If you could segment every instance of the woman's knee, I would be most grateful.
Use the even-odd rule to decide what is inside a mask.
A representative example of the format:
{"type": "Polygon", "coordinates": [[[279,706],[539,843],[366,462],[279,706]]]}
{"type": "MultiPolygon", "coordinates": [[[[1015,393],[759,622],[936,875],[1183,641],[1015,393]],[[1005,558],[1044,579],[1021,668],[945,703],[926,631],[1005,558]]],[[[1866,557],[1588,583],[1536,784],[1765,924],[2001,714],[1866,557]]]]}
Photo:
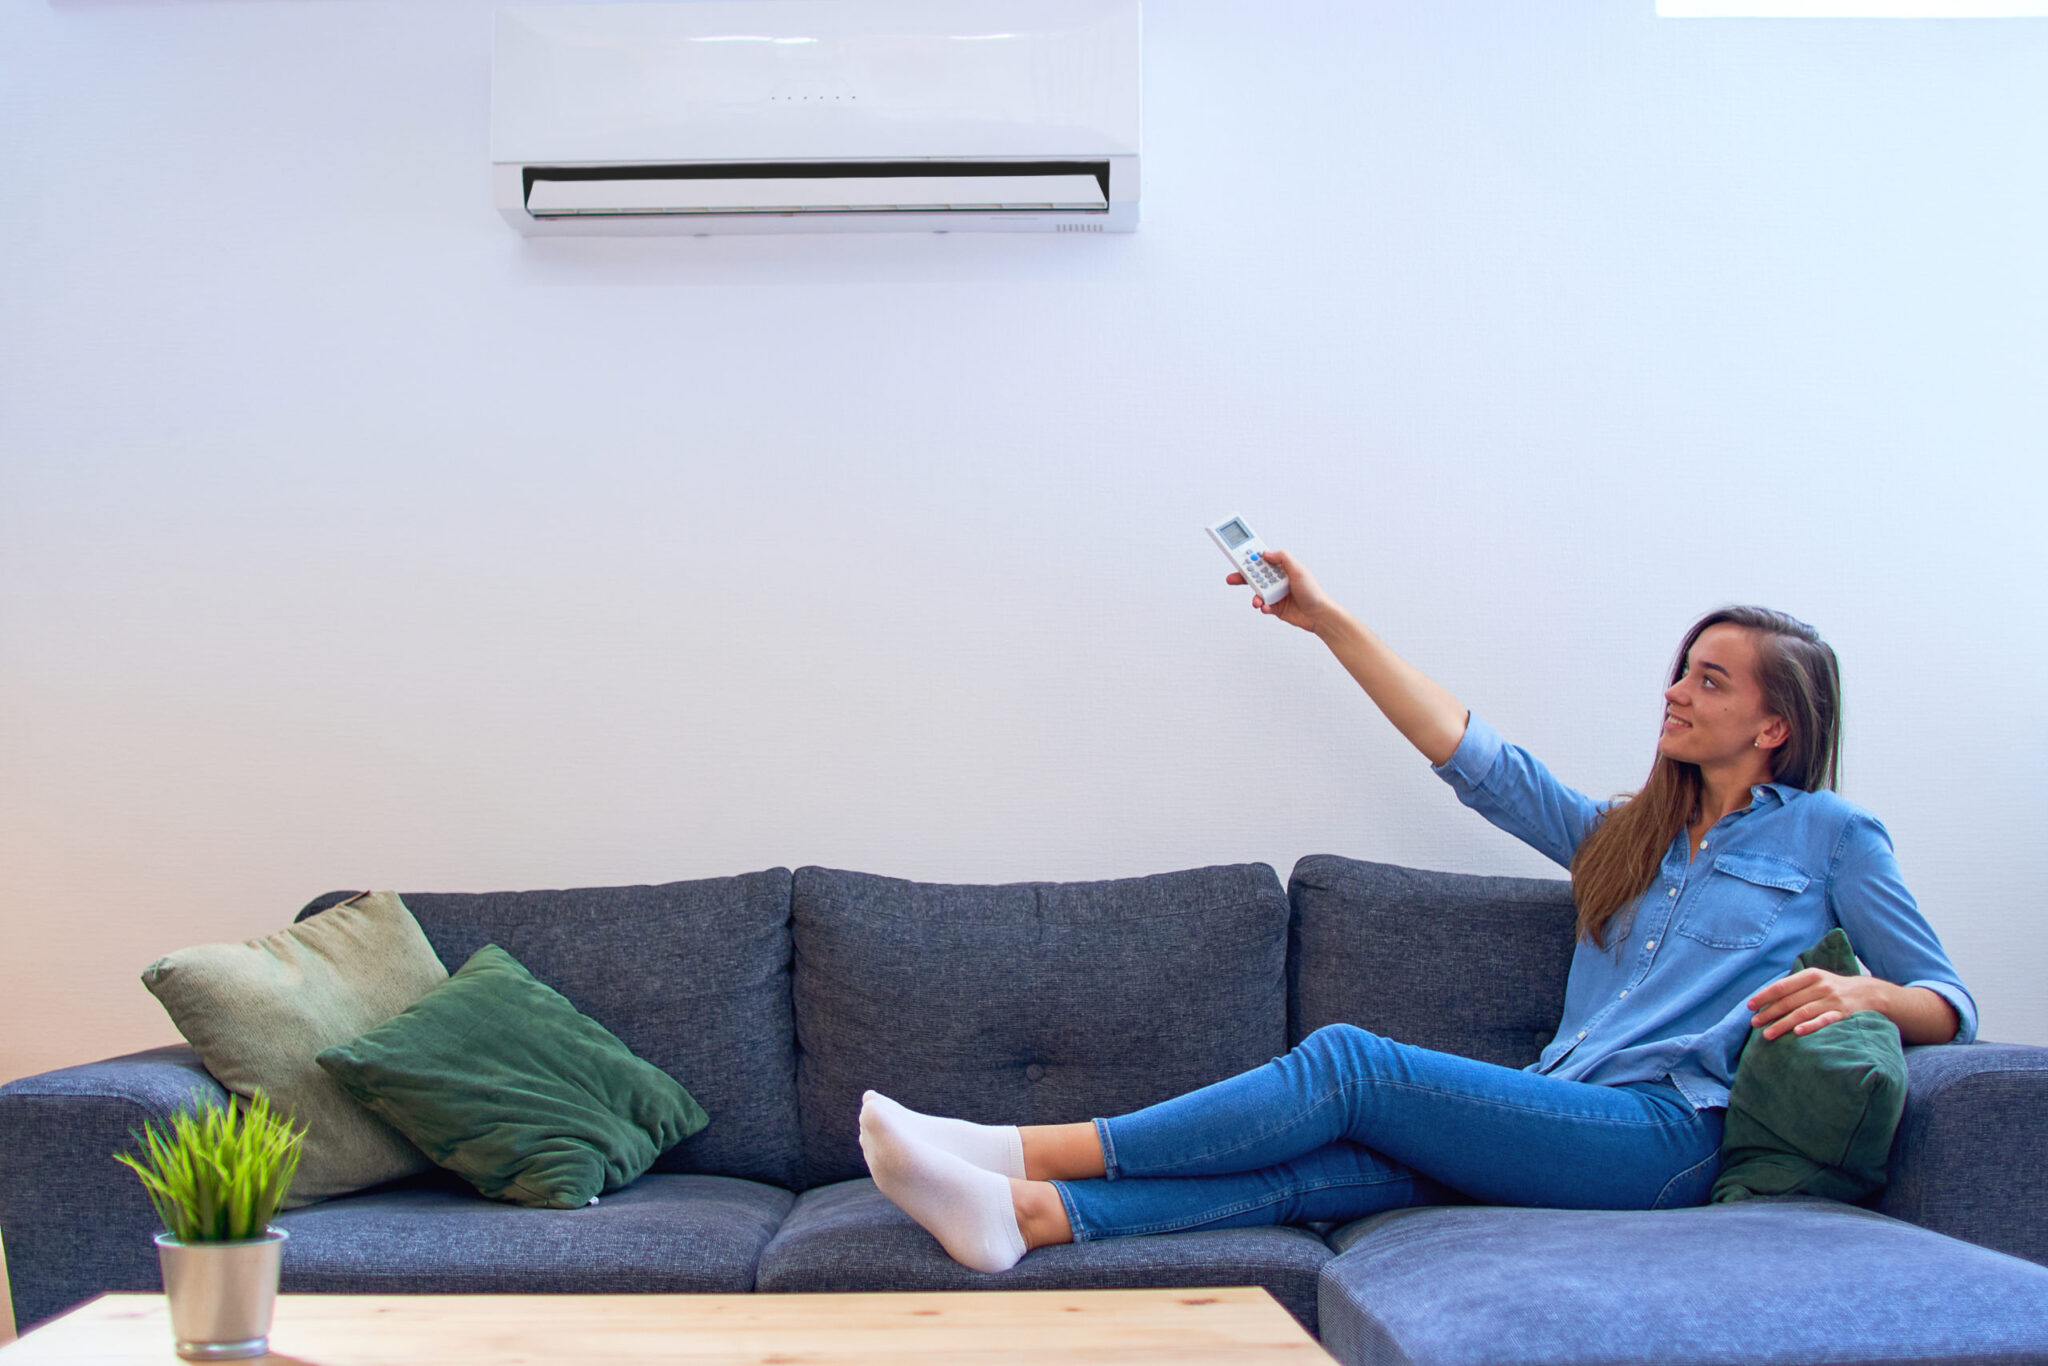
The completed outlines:
{"type": "Polygon", "coordinates": [[[1335,1023],[1318,1028],[1303,1039],[1295,1051],[1318,1057],[1356,1057],[1384,1046],[1389,1042],[1383,1037],[1361,1027],[1347,1023],[1335,1023]]]}
{"type": "Polygon", "coordinates": [[[1338,1044],[1351,1044],[1366,1040],[1383,1041],[1383,1037],[1354,1024],[1339,1022],[1319,1027],[1303,1039],[1304,1045],[1317,1040],[1338,1044]]]}

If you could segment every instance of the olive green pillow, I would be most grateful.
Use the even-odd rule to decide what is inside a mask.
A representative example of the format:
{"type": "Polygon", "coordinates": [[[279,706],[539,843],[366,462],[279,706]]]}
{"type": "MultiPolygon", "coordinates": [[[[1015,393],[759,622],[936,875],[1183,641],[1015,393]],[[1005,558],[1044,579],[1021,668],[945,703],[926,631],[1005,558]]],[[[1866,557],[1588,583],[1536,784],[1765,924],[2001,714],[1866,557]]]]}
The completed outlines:
{"type": "Polygon", "coordinates": [[[316,1061],[359,1101],[411,1140],[436,1163],[461,1175],[486,1196],[533,1207],[573,1208],[636,1180],[662,1151],[706,1126],[707,1115],[683,1087],[531,974],[504,949],[486,944],[446,981],[389,1021],[317,1056],[316,1061]]]}
{"type": "MultiPolygon", "coordinates": [[[[1769,1041],[1754,1027],[1741,1054],[1726,1113],[1721,1169],[1710,1199],[1716,1203],[1796,1193],[1856,1201],[1886,1184],[1889,1151],[1903,1112],[1907,1083],[1902,1043],[1896,1023],[1877,1011],[1860,1011],[1803,1036],[1788,1031],[1769,1041]]],[[[1798,959],[1797,968],[1817,967],[1844,975],[1862,975],[1845,932],[1838,927],[1798,959]]]]}
{"type": "Polygon", "coordinates": [[[179,950],[148,965],[141,977],[210,1073],[230,1092],[249,1098],[260,1090],[308,1131],[286,1206],[294,1207],[431,1169],[429,1161],[406,1138],[363,1107],[314,1063],[317,1052],[346,1041],[389,1019],[447,979],[447,973],[409,910],[395,892],[367,892],[268,936],[237,943],[203,944],[179,950]]]}

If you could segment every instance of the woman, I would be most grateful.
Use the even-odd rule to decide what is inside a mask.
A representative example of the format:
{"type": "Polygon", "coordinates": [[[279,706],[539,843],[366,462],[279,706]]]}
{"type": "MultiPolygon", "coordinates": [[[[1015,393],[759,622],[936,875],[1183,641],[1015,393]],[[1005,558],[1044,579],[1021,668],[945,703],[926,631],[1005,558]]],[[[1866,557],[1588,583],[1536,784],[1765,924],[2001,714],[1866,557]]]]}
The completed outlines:
{"type": "Polygon", "coordinates": [[[1394,1042],[1349,1025],[1326,1027],[1266,1066],[1120,1118],[1054,1126],[988,1126],[919,1114],[869,1091],[861,1115],[861,1146],[879,1187],[965,1265],[990,1273],[1010,1268],[1030,1247],[1124,1235],[1357,1217],[1389,1207],[1462,1201],[1571,1208],[1664,1208],[1702,1203],[1714,1182],[1729,1083],[1749,1032],[1808,1034],[1863,1009],[1884,1013],[1910,1045],[1973,1039],[1976,1007],[1902,882],[1884,827],[1835,793],[1841,700],[1835,654],[1808,625],[1759,608],[1713,612],[1688,633],[1675,663],[1651,777],[1640,793],[1601,804],[1566,786],[1389,649],[1282,552],[1268,555],[1292,582],[1287,599],[1253,607],[1318,636],[1466,805],[1571,870],[1579,921],[1561,1026],[1539,1061],[1522,1071],[1394,1042]],[[1789,969],[1833,925],[1843,926],[1870,976],[1789,969]]]}

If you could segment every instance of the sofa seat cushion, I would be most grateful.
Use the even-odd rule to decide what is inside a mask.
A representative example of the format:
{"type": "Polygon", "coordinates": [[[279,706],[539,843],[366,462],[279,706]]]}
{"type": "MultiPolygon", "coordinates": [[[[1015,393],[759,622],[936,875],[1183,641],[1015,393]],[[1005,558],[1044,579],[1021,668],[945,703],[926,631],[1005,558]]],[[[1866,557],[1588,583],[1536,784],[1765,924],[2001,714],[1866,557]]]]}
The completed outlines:
{"type": "Polygon", "coordinates": [[[1088,1289],[1262,1285],[1312,1332],[1316,1329],[1317,1274],[1332,1255],[1326,1243],[1307,1230],[1293,1227],[1255,1228],[1114,1239],[1032,1250],[1011,1270],[994,1276],[975,1272],[951,1260],[935,1240],[878,1191],[871,1180],[862,1179],[806,1190],[763,1254],[756,1288],[762,1292],[871,1292],[875,1291],[1088,1289]]]}
{"type": "Polygon", "coordinates": [[[1330,1236],[1340,1254],[1323,1269],[1319,1298],[1323,1340],[1341,1362],[1451,1366],[1480,1362],[1609,1363],[1653,1361],[1679,1366],[1768,1363],[2040,1362],[2048,1358],[2048,1269],[1856,1207],[1806,1195],[1661,1211],[1576,1211],[1490,1207],[1433,1207],[1390,1211],[1344,1226],[1330,1236]]]}
{"type": "Polygon", "coordinates": [[[1284,989],[1289,907],[1273,869],[1249,863],[1097,882],[949,885],[806,867],[796,872],[791,895],[798,1080],[807,1186],[866,1177],[858,1143],[859,1097],[870,1087],[918,1111],[987,1122],[1038,1125],[1116,1116],[1262,1064],[1286,1050],[1284,989]]]}
{"type": "Polygon", "coordinates": [[[650,1175],[588,1207],[566,1210],[528,1208],[482,1199],[455,1177],[440,1173],[398,1186],[314,1205],[282,1216],[275,1222],[289,1232],[281,1284],[284,1291],[343,1293],[743,1293],[753,1289],[756,1263],[794,1200],[780,1188],[733,1178],[693,1175],[650,1175]]]}

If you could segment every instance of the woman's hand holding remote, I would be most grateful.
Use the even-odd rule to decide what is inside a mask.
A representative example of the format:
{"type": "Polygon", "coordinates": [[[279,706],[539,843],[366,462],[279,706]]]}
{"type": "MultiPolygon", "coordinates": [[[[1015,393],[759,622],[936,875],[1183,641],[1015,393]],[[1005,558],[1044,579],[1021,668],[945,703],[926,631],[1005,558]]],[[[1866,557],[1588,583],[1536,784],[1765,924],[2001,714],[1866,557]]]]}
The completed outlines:
{"type": "MultiPolygon", "coordinates": [[[[1255,594],[1254,608],[1318,636],[1392,723],[1434,766],[1447,762],[1463,738],[1470,712],[1448,691],[1401,658],[1352,615],[1329,597],[1307,570],[1285,552],[1270,549],[1262,556],[1285,573],[1291,586],[1287,597],[1271,607],[1255,594]]],[[[1235,571],[1227,576],[1226,583],[1242,586],[1247,580],[1235,571]]]]}
{"type": "MultiPolygon", "coordinates": [[[[1313,632],[1317,631],[1319,621],[1341,610],[1320,588],[1313,578],[1284,552],[1268,549],[1260,558],[1279,568],[1288,578],[1289,594],[1276,605],[1268,606],[1262,596],[1255,594],[1252,599],[1255,609],[1278,618],[1291,625],[1313,632]]],[[[1233,572],[1226,577],[1227,584],[1244,585],[1247,581],[1241,573],[1233,572]]]]}

